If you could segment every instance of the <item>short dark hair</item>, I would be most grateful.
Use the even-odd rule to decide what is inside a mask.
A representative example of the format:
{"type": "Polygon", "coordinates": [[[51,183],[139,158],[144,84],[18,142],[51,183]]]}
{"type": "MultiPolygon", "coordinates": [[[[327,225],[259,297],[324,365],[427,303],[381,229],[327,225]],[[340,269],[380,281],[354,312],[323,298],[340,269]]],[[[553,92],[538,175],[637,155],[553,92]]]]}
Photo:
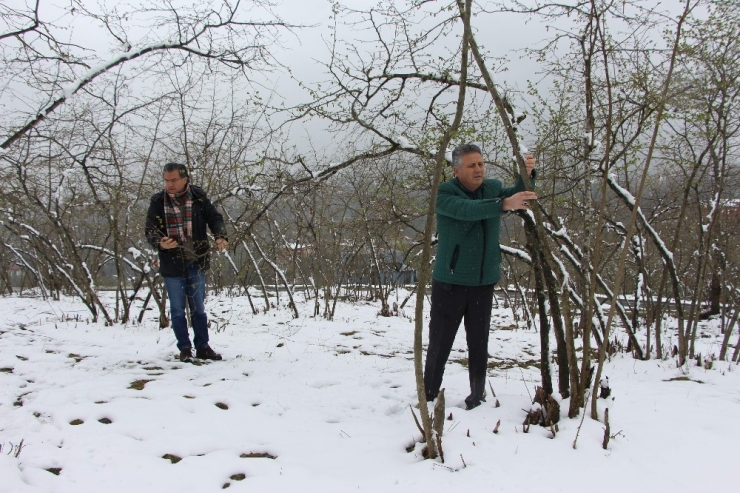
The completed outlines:
{"type": "Polygon", "coordinates": [[[461,159],[463,155],[477,153],[482,155],[482,151],[476,144],[462,144],[458,146],[453,150],[452,155],[452,163],[453,167],[459,168],[461,164],[461,159]]]}
{"type": "Polygon", "coordinates": [[[163,169],[163,173],[166,173],[174,171],[178,171],[180,178],[189,177],[187,166],[183,164],[170,162],[165,164],[163,169]]]}

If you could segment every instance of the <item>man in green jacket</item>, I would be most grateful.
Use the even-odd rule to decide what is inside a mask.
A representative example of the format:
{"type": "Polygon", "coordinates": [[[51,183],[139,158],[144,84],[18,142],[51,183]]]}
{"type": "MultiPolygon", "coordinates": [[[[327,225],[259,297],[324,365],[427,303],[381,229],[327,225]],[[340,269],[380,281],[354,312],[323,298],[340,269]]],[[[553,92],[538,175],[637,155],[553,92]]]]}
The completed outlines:
{"type": "MultiPolygon", "coordinates": [[[[427,401],[432,401],[438,396],[444,371],[460,322],[464,319],[468,351],[468,365],[471,393],[465,400],[467,410],[479,406],[484,399],[488,352],[488,339],[494,286],[500,279],[500,251],[499,240],[500,218],[504,212],[529,208],[529,201],[538,199],[533,191],[527,191],[520,176],[514,187],[505,188],[499,180],[485,178],[485,165],[480,148],[472,144],[462,144],[451,153],[454,178],[440,185],[436,206],[438,239],[438,247],[433,276],[429,338],[424,377],[427,401]]],[[[533,155],[527,155],[525,161],[527,171],[534,184],[535,162],[533,155]]]]}

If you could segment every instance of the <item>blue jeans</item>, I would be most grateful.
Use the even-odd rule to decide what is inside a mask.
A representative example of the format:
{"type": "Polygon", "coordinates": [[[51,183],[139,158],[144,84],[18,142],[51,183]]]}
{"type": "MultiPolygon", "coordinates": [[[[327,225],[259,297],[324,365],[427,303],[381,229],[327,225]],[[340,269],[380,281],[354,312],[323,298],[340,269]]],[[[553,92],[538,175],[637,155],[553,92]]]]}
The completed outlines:
{"type": "Polygon", "coordinates": [[[206,274],[196,265],[188,266],[186,275],[178,277],[163,277],[168,293],[172,326],[177,340],[177,346],[180,350],[192,347],[189,336],[185,308],[186,300],[190,308],[191,322],[194,333],[194,344],[196,349],[200,349],[208,345],[209,340],[207,326],[208,321],[204,306],[206,274]]]}

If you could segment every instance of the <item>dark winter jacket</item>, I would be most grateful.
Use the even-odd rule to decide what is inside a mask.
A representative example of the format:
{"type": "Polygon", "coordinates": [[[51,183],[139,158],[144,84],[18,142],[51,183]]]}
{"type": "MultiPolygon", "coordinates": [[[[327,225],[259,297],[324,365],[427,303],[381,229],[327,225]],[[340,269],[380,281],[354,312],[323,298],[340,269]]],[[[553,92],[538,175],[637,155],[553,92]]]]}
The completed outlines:
{"type": "MultiPolygon", "coordinates": [[[[436,204],[438,243],[433,279],[450,284],[473,286],[493,284],[499,281],[501,256],[499,242],[500,218],[503,213],[503,199],[526,189],[520,176],[515,186],[504,188],[499,180],[486,179],[475,192],[470,192],[455,178],[440,185],[436,204]]],[[[531,181],[534,187],[534,170],[531,181]]]]}
{"type": "MultiPolygon", "coordinates": [[[[209,242],[207,235],[206,226],[208,226],[215,237],[227,239],[223,218],[207,197],[205,192],[199,187],[191,185],[193,200],[192,228],[193,248],[199,266],[202,270],[206,270],[210,267],[209,242]]],[[[183,276],[189,263],[191,263],[185,255],[185,250],[181,247],[165,250],[158,248],[161,237],[167,236],[164,207],[164,190],[152,196],[146,220],[145,233],[149,244],[159,252],[160,274],[164,277],[172,277],[183,276]]]]}

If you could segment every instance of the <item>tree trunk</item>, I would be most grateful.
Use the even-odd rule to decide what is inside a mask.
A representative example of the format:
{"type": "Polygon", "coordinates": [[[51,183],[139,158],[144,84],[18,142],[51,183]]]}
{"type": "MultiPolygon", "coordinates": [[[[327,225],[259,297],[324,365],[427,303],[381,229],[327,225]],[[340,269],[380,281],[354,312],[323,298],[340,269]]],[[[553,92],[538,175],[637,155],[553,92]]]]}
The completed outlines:
{"type": "Polygon", "coordinates": [[[414,354],[414,360],[417,394],[429,458],[433,459],[437,457],[437,446],[434,440],[432,426],[426,399],[422,360],[422,341],[424,305],[424,299],[427,285],[431,277],[431,246],[437,195],[443,168],[445,164],[445,154],[453,136],[459,127],[464,109],[466,88],[469,41],[471,36],[470,29],[470,15],[472,0],[465,0],[464,6],[461,0],[457,0],[464,27],[462,43],[461,72],[456,112],[452,125],[446,130],[439,143],[426,218],[420,268],[415,311],[414,354]]]}

